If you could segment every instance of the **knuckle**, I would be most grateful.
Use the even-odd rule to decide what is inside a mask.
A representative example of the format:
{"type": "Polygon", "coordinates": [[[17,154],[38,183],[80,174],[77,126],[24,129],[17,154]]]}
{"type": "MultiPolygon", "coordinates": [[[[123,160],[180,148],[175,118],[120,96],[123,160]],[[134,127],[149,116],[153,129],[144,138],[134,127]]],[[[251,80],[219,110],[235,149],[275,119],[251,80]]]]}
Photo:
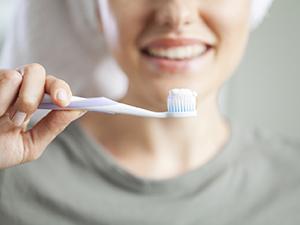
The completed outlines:
{"type": "Polygon", "coordinates": [[[70,87],[68,83],[66,81],[59,79],[60,84],[65,87],[65,88],[70,89],[70,87]]]}
{"type": "Polygon", "coordinates": [[[46,79],[48,82],[52,82],[53,80],[57,79],[55,76],[51,75],[47,75],[46,79]]]}
{"type": "Polygon", "coordinates": [[[51,88],[53,88],[54,89],[59,87],[60,86],[60,82],[57,78],[53,80],[51,84],[51,88]]]}
{"type": "Polygon", "coordinates": [[[57,87],[62,87],[67,90],[70,90],[70,86],[69,85],[66,81],[59,79],[58,78],[56,82],[57,82],[56,86],[57,84],[57,87]]]}
{"type": "Polygon", "coordinates": [[[51,82],[52,82],[56,85],[63,85],[68,86],[68,83],[67,82],[52,75],[47,75],[47,76],[51,82]]]}
{"type": "Polygon", "coordinates": [[[4,83],[12,81],[21,81],[22,79],[21,75],[17,71],[13,70],[8,70],[0,74],[0,82],[1,84],[4,83]]]}
{"type": "Polygon", "coordinates": [[[44,67],[40,64],[36,63],[31,63],[33,64],[29,64],[26,66],[26,70],[27,69],[31,71],[35,71],[37,72],[41,75],[45,75],[46,73],[46,71],[44,67]]]}
{"type": "Polygon", "coordinates": [[[19,97],[18,105],[18,109],[23,112],[30,113],[34,112],[35,111],[37,107],[37,104],[32,98],[23,96],[20,99],[19,97]]]}
{"type": "Polygon", "coordinates": [[[60,88],[62,88],[69,92],[71,92],[71,90],[70,86],[66,81],[56,78],[51,82],[50,87],[52,92],[53,91],[54,91],[60,88]]]}
{"type": "Polygon", "coordinates": [[[47,84],[49,88],[50,87],[55,86],[58,78],[54,77],[56,76],[51,75],[47,75],[46,80],[46,86],[47,84]]]}

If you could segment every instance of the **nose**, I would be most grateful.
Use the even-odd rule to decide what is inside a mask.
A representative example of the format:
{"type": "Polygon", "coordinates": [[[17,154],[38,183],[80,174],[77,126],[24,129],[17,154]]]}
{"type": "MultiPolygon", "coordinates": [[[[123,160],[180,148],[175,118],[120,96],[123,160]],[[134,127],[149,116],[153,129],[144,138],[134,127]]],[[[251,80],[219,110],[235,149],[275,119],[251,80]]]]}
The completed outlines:
{"type": "Polygon", "coordinates": [[[158,7],[156,11],[155,17],[156,22],[161,26],[167,27],[172,29],[176,29],[192,24],[196,18],[197,13],[195,7],[191,6],[192,5],[185,0],[162,0],[158,7]]]}

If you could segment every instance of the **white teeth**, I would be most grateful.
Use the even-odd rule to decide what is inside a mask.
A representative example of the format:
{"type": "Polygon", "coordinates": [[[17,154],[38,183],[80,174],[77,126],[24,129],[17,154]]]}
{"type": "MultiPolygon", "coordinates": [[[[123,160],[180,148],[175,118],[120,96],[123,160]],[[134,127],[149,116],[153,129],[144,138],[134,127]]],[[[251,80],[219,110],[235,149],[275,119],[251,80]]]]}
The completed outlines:
{"type": "Polygon", "coordinates": [[[206,46],[202,45],[191,45],[189,46],[180,47],[166,48],[152,48],[148,49],[148,52],[152,55],[158,57],[160,57],[172,59],[184,59],[193,58],[198,56],[202,54],[206,51],[206,46]]]}

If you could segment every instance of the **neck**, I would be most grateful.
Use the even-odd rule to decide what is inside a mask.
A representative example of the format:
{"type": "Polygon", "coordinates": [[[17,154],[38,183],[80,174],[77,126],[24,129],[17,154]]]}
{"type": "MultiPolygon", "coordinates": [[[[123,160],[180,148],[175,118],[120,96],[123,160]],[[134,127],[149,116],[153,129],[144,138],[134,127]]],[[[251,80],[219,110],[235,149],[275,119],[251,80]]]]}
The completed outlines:
{"type": "Polygon", "coordinates": [[[128,116],[113,116],[94,113],[90,113],[83,117],[80,122],[82,126],[92,137],[105,146],[107,151],[117,160],[117,162],[134,174],[145,177],[159,179],[172,177],[205,164],[216,155],[227,141],[229,136],[229,129],[228,125],[218,109],[217,98],[217,93],[207,97],[199,104],[198,116],[196,118],[178,119],[150,119],[128,116]]]}

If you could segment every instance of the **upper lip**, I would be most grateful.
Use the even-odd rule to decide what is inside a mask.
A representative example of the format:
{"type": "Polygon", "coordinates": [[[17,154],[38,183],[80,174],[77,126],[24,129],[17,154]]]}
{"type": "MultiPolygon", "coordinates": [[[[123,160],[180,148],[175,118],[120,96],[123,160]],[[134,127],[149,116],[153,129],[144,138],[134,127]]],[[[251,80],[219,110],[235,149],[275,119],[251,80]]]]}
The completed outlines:
{"type": "Polygon", "coordinates": [[[213,45],[214,44],[207,42],[209,41],[204,41],[200,39],[196,38],[181,37],[175,38],[167,38],[163,37],[165,38],[159,38],[152,40],[149,41],[142,46],[142,49],[157,48],[167,48],[184,46],[195,45],[205,45],[208,47],[212,47],[213,45]]]}

